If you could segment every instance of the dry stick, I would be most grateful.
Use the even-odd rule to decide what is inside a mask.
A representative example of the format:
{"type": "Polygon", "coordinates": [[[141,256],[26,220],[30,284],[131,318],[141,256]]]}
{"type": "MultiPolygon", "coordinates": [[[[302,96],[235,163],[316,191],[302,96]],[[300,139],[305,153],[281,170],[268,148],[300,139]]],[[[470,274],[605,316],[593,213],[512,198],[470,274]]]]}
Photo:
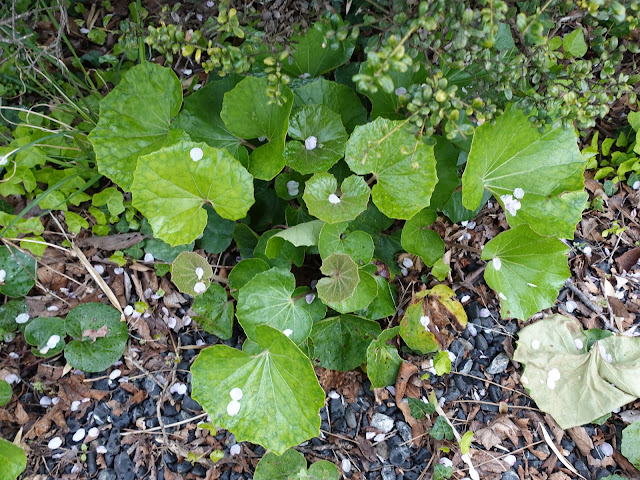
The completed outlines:
{"type": "Polygon", "coordinates": [[[593,311],[598,314],[602,314],[603,312],[602,308],[592,303],[577,287],[570,279],[565,282],[564,286],[573,292],[587,307],[593,311]]]}
{"type": "Polygon", "coordinates": [[[514,393],[531,398],[525,393],[509,387],[503,386],[497,383],[490,380],[475,376],[467,373],[452,371],[451,374],[454,374],[476,379],[495,385],[503,389],[514,392],[514,393]]]}
{"type": "MultiPolygon", "coordinates": [[[[454,403],[469,403],[473,404],[473,403],[489,405],[498,406],[499,408],[499,404],[492,402],[483,401],[475,400],[455,400],[454,403]]],[[[524,409],[531,410],[539,412],[541,412],[542,411],[538,409],[533,407],[525,406],[521,406],[511,405],[507,404],[507,407],[511,409],[524,409]]]]}
{"type": "Polygon", "coordinates": [[[446,246],[453,248],[456,248],[468,251],[475,254],[480,255],[482,254],[482,250],[462,244],[446,240],[444,242],[446,246]]]}
{"type": "Polygon", "coordinates": [[[320,429],[321,432],[328,435],[353,443],[357,445],[358,445],[358,442],[354,440],[344,436],[337,434],[331,433],[331,432],[320,429]]]}
{"type": "MultiPolygon", "coordinates": [[[[121,432],[121,436],[125,436],[139,434],[156,432],[162,428],[158,425],[157,427],[153,427],[141,430],[137,430],[133,431],[128,430],[122,433],[121,432]]],[[[206,417],[208,413],[203,413],[194,417],[171,424],[165,425],[165,428],[169,428],[174,427],[195,421],[206,417]]]]}

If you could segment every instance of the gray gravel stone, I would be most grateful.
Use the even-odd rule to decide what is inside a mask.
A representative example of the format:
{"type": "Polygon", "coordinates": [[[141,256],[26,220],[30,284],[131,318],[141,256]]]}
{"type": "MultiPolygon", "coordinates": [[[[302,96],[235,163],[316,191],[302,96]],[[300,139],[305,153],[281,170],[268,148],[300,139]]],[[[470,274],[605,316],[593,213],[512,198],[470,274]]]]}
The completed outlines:
{"type": "Polygon", "coordinates": [[[376,454],[381,460],[386,461],[389,459],[390,452],[391,450],[386,441],[382,441],[375,446],[375,450],[376,454]]]}
{"type": "Polygon", "coordinates": [[[402,438],[404,442],[409,442],[412,438],[412,430],[410,426],[406,423],[402,421],[397,421],[395,424],[397,430],[401,438],[402,438]]]}
{"type": "Polygon", "coordinates": [[[391,431],[394,427],[394,423],[393,419],[386,415],[379,413],[375,413],[372,418],[370,425],[378,430],[383,433],[387,433],[391,431]]]}
{"type": "Polygon", "coordinates": [[[519,480],[519,476],[515,472],[511,471],[507,471],[502,474],[502,480],[519,480]]]}
{"type": "Polygon", "coordinates": [[[107,468],[109,469],[102,470],[98,475],[98,480],[116,480],[117,478],[115,471],[113,469],[107,468]]]}
{"type": "Polygon", "coordinates": [[[121,453],[117,455],[114,461],[114,469],[116,472],[118,480],[134,480],[135,476],[133,463],[130,458],[124,450],[121,453]]]}
{"type": "Polygon", "coordinates": [[[505,371],[509,363],[510,359],[506,353],[500,353],[494,358],[489,366],[486,370],[487,374],[495,375],[501,373],[505,371]]]}
{"type": "Polygon", "coordinates": [[[393,448],[389,456],[390,462],[394,465],[401,466],[404,462],[411,454],[410,449],[406,446],[400,445],[393,448]]]}
{"type": "Polygon", "coordinates": [[[354,412],[352,408],[348,407],[345,410],[345,420],[349,428],[356,428],[357,426],[357,420],[354,412]]]}
{"type": "Polygon", "coordinates": [[[388,466],[383,468],[381,472],[382,480],[397,480],[394,468],[390,466],[388,466]]]}

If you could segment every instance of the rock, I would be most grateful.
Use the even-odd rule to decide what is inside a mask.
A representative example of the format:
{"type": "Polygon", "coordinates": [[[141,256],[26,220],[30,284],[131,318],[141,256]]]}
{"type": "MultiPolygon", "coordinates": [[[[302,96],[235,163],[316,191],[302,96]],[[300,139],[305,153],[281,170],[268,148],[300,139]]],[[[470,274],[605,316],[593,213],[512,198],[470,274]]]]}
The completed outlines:
{"type": "Polygon", "coordinates": [[[116,472],[112,469],[108,468],[101,471],[98,475],[97,479],[100,480],[117,480],[117,477],[116,472]]]}
{"type": "Polygon", "coordinates": [[[194,411],[202,411],[202,407],[195,401],[191,398],[187,396],[184,396],[182,400],[182,405],[183,409],[186,409],[194,411]]]}
{"type": "Polygon", "coordinates": [[[393,419],[386,415],[379,413],[375,413],[372,418],[370,425],[378,430],[383,433],[387,433],[391,431],[394,427],[394,423],[393,419]]]}
{"type": "Polygon", "coordinates": [[[110,421],[109,419],[111,414],[111,410],[109,408],[105,403],[101,403],[94,409],[93,414],[93,419],[98,426],[104,425],[110,421]]]}
{"type": "Polygon", "coordinates": [[[501,373],[505,371],[509,363],[510,359],[506,353],[500,353],[492,360],[490,366],[486,369],[486,373],[491,375],[495,375],[501,373]]]}
{"type": "Polygon", "coordinates": [[[400,445],[393,448],[390,453],[389,460],[393,465],[400,466],[404,463],[405,459],[409,457],[411,453],[409,447],[400,445]]]}
{"type": "Polygon", "coordinates": [[[190,462],[187,461],[183,461],[178,464],[176,468],[176,473],[181,474],[185,474],[192,470],[193,466],[190,462]]]}
{"type": "Polygon", "coordinates": [[[394,468],[390,466],[387,466],[382,469],[381,474],[382,480],[397,480],[394,468]]]}
{"type": "Polygon", "coordinates": [[[112,455],[117,455],[120,451],[121,447],[120,428],[114,427],[111,431],[106,446],[107,452],[112,455]]]}
{"type": "Polygon", "coordinates": [[[385,461],[389,459],[390,453],[390,449],[388,445],[385,441],[381,441],[375,446],[375,450],[376,454],[381,460],[385,461]]]}
{"type": "Polygon", "coordinates": [[[128,426],[131,422],[131,417],[129,413],[130,412],[124,412],[122,415],[118,416],[113,416],[112,419],[112,423],[114,427],[123,428],[128,426]]]}
{"type": "Polygon", "coordinates": [[[133,463],[130,458],[124,450],[121,453],[117,455],[114,461],[114,469],[117,476],[117,480],[134,480],[135,476],[133,463]]]}
{"type": "Polygon", "coordinates": [[[400,436],[404,442],[408,442],[411,441],[412,437],[412,430],[410,426],[406,423],[402,421],[396,421],[395,426],[400,436]]]}
{"type": "Polygon", "coordinates": [[[88,452],[87,453],[87,470],[89,474],[89,475],[93,477],[97,472],[97,456],[95,451],[90,451],[88,452]]]}
{"type": "Polygon", "coordinates": [[[515,472],[511,471],[507,471],[502,474],[502,480],[519,480],[519,476],[515,472]]]}
{"type": "Polygon", "coordinates": [[[486,351],[489,347],[489,345],[487,341],[483,335],[479,334],[478,334],[475,339],[476,347],[480,352],[485,353],[486,351]]]}
{"type": "Polygon", "coordinates": [[[157,383],[151,378],[147,376],[148,377],[145,377],[142,383],[142,387],[146,390],[151,397],[156,397],[160,395],[161,391],[161,390],[157,383]]]}
{"type": "Polygon", "coordinates": [[[341,398],[336,398],[338,399],[331,398],[329,404],[329,413],[330,411],[332,421],[336,420],[340,418],[344,417],[345,411],[341,398]]]}
{"type": "Polygon", "coordinates": [[[349,428],[356,428],[357,426],[357,420],[354,412],[352,408],[348,406],[345,410],[345,420],[349,428]]]}
{"type": "Polygon", "coordinates": [[[178,413],[177,408],[169,403],[165,403],[162,407],[163,414],[167,416],[176,416],[178,413]]]}

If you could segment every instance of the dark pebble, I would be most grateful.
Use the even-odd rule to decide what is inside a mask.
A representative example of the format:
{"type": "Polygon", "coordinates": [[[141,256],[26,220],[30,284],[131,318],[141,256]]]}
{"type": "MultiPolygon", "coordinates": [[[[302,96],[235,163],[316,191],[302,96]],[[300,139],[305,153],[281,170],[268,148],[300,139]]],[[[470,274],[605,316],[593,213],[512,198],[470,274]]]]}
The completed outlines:
{"type": "Polygon", "coordinates": [[[206,468],[200,464],[196,464],[191,471],[192,474],[197,477],[205,477],[207,472],[206,468]]]}
{"type": "Polygon", "coordinates": [[[144,417],[144,408],[141,406],[136,406],[132,408],[131,413],[131,417],[132,423],[135,423],[139,418],[144,417]]]}
{"type": "Polygon", "coordinates": [[[110,468],[113,467],[115,456],[109,453],[105,453],[107,454],[104,454],[104,459],[106,466],[110,468]]]}
{"type": "Polygon", "coordinates": [[[173,464],[177,462],[177,457],[174,453],[169,451],[166,451],[162,453],[162,460],[166,465],[173,464]]]}
{"type": "Polygon", "coordinates": [[[344,418],[339,418],[333,422],[332,423],[333,430],[339,433],[343,433],[346,432],[347,426],[346,422],[344,418]]]}
{"type": "Polygon", "coordinates": [[[383,468],[381,472],[382,480],[397,480],[397,478],[395,474],[395,471],[393,467],[388,466],[383,468]]]}
{"type": "Polygon", "coordinates": [[[161,391],[160,387],[158,385],[153,379],[149,377],[145,377],[142,383],[142,387],[147,391],[150,396],[150,397],[154,398],[160,395],[161,391]]]}
{"type": "Polygon", "coordinates": [[[183,409],[188,409],[194,411],[198,411],[196,412],[202,411],[202,407],[194,400],[188,396],[184,396],[182,400],[182,405],[183,409]]]}
{"type": "Polygon", "coordinates": [[[169,403],[165,403],[162,408],[162,411],[164,415],[169,416],[174,416],[178,414],[177,408],[169,403]]]}
{"type": "Polygon", "coordinates": [[[502,480],[519,480],[519,478],[518,474],[512,471],[507,471],[502,474],[502,480]]]}
{"type": "Polygon", "coordinates": [[[331,416],[332,420],[344,417],[345,409],[343,404],[341,398],[335,399],[331,398],[329,404],[329,409],[331,416]]]}
{"type": "Polygon", "coordinates": [[[181,474],[185,474],[191,471],[193,467],[191,463],[187,461],[179,462],[176,468],[176,473],[181,474]]]}
{"type": "Polygon", "coordinates": [[[66,424],[67,422],[67,427],[69,428],[69,432],[74,433],[78,430],[81,426],[79,422],[72,418],[68,418],[66,424]]]}
{"type": "Polygon", "coordinates": [[[448,389],[447,390],[444,396],[446,402],[451,402],[458,399],[462,393],[455,387],[448,389]]]}
{"type": "Polygon", "coordinates": [[[148,417],[155,416],[156,414],[156,406],[153,400],[152,399],[148,399],[143,402],[142,406],[144,410],[144,416],[148,417]]]}
{"type": "Polygon", "coordinates": [[[390,462],[394,465],[401,466],[410,455],[411,454],[410,449],[406,446],[395,446],[391,451],[389,458],[390,462]]]}
{"type": "Polygon", "coordinates": [[[109,382],[109,378],[103,378],[103,379],[96,381],[92,383],[92,388],[97,390],[108,391],[110,390],[109,382]]]}
{"type": "Polygon", "coordinates": [[[195,345],[195,341],[191,335],[185,333],[181,333],[179,336],[180,341],[182,346],[193,345],[195,345]]]}
{"type": "Polygon", "coordinates": [[[109,438],[106,445],[107,452],[113,455],[120,453],[121,446],[120,429],[116,427],[112,429],[109,438]]]}
{"type": "Polygon", "coordinates": [[[114,465],[114,469],[117,475],[117,480],[134,480],[135,476],[133,463],[130,458],[124,450],[115,458],[114,465]]]}
{"type": "Polygon", "coordinates": [[[579,472],[582,475],[586,478],[590,478],[591,476],[590,472],[585,463],[581,460],[577,460],[574,464],[574,466],[579,472]]]}
{"type": "Polygon", "coordinates": [[[114,391],[112,395],[112,399],[115,400],[121,404],[125,404],[130,396],[121,388],[118,388],[118,389],[114,391]]]}
{"type": "Polygon", "coordinates": [[[114,427],[123,428],[127,426],[131,423],[131,417],[129,413],[130,412],[124,412],[122,415],[118,416],[112,416],[112,423],[114,427]]]}
{"type": "Polygon", "coordinates": [[[501,388],[495,385],[491,384],[488,389],[489,397],[492,402],[499,403],[502,399],[502,393],[501,388]]]}
{"type": "Polygon", "coordinates": [[[356,428],[357,426],[357,421],[356,416],[353,409],[349,406],[345,409],[345,420],[349,428],[356,428]]]}
{"type": "Polygon", "coordinates": [[[95,451],[91,451],[87,452],[87,470],[90,476],[94,476],[97,472],[97,456],[95,451]]]}
{"type": "Polygon", "coordinates": [[[116,473],[113,469],[109,468],[101,471],[98,475],[98,480],[117,480],[117,477],[116,473]]]}
{"type": "Polygon", "coordinates": [[[111,414],[111,411],[107,405],[103,403],[101,403],[94,409],[93,414],[93,418],[95,423],[99,426],[105,425],[109,422],[109,418],[111,414]]]}
{"type": "Polygon", "coordinates": [[[475,338],[476,347],[480,352],[485,353],[489,346],[488,342],[482,334],[478,334],[475,338]]]}
{"type": "Polygon", "coordinates": [[[464,376],[460,375],[455,375],[454,377],[455,385],[464,397],[468,394],[472,387],[472,385],[464,376]]]}
{"type": "Polygon", "coordinates": [[[412,430],[410,426],[406,423],[401,421],[397,421],[395,424],[397,430],[400,436],[404,442],[408,442],[411,441],[412,437],[412,430]]]}

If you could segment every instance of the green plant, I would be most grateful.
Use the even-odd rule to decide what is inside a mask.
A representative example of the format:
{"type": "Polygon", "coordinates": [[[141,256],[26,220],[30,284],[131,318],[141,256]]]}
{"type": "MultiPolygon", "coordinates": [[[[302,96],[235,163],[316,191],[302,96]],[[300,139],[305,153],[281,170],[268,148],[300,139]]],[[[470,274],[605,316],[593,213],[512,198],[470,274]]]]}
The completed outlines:
{"type": "Polygon", "coordinates": [[[640,470],[640,422],[633,422],[622,431],[622,437],[621,452],[636,468],[640,470]]]}
{"type": "Polygon", "coordinates": [[[333,463],[323,460],[318,461],[314,463],[307,469],[307,462],[302,454],[293,449],[289,449],[280,456],[268,452],[260,461],[256,467],[254,478],[257,480],[338,480],[340,475],[337,469],[333,463]]]}
{"type": "Polygon", "coordinates": [[[14,480],[25,470],[27,459],[24,451],[19,447],[1,438],[0,439],[0,463],[3,467],[0,471],[0,480],[14,480]]]}

